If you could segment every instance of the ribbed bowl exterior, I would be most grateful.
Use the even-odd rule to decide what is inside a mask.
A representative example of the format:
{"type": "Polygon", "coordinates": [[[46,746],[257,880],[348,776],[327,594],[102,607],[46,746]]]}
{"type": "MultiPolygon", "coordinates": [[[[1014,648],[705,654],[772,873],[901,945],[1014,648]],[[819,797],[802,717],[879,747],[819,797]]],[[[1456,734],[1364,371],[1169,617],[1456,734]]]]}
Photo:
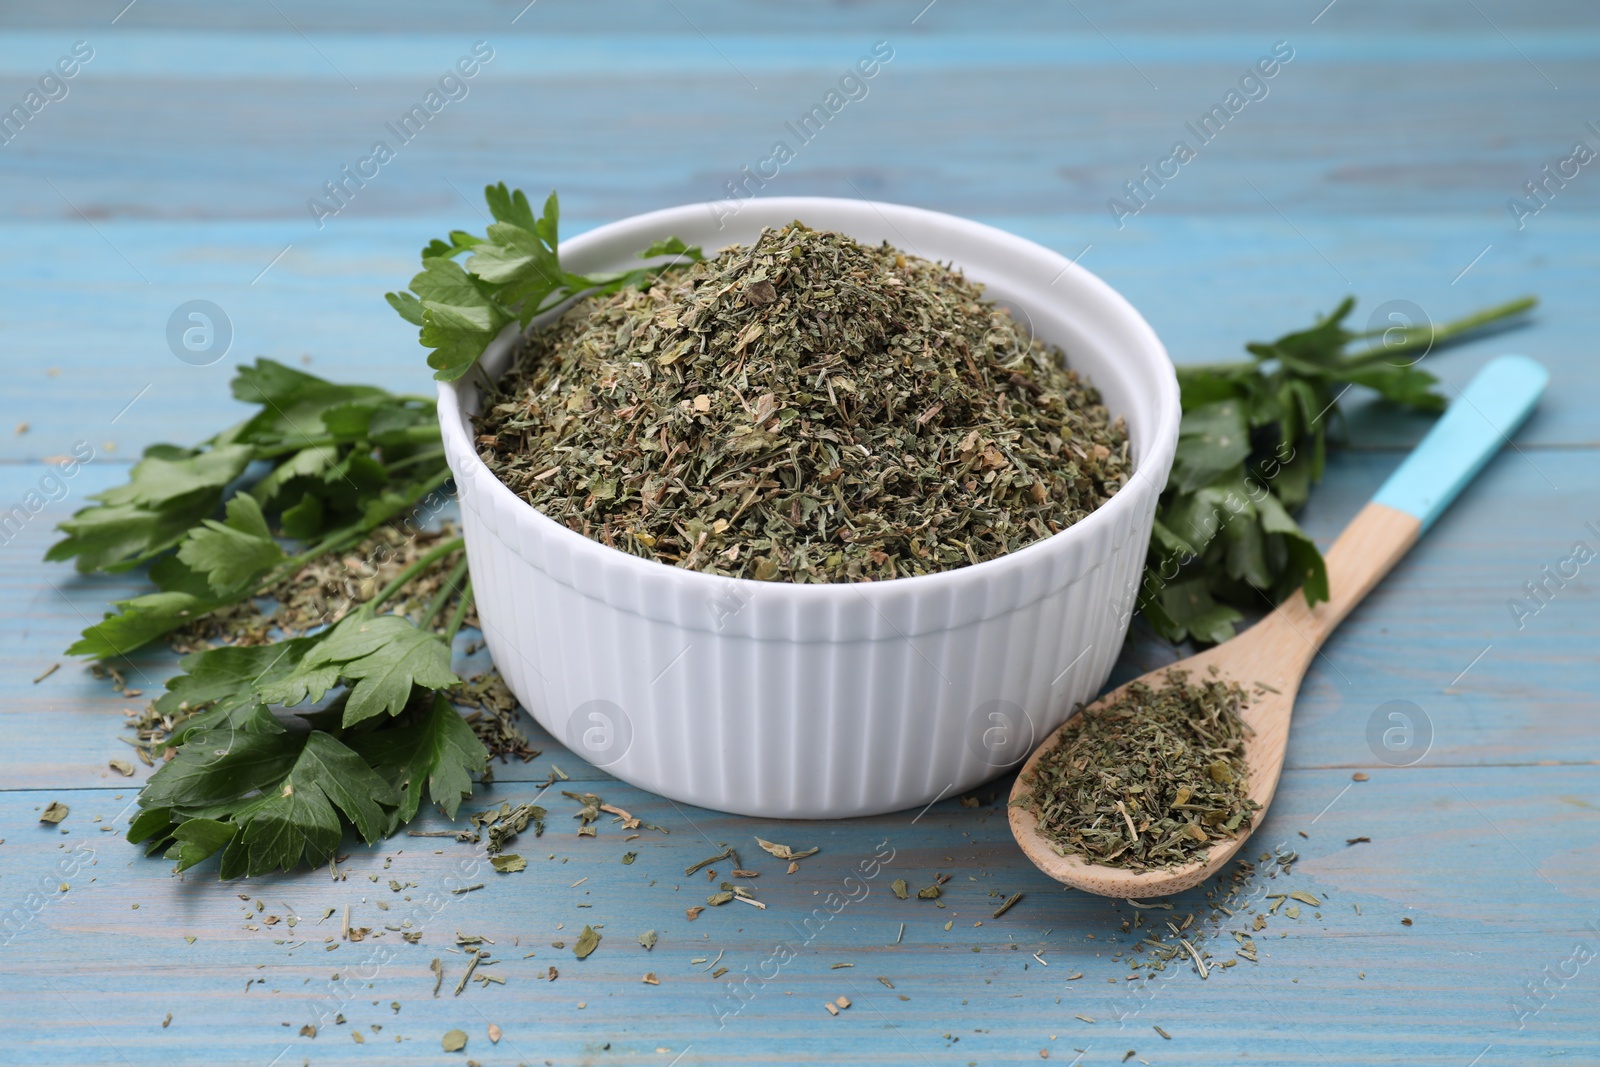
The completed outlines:
{"type": "MultiPolygon", "coordinates": [[[[1009,556],[941,574],[883,582],[808,586],[720,578],[647,561],[591,541],[537,512],[493,476],[475,452],[471,419],[479,392],[465,380],[439,388],[439,414],[448,462],[456,480],[478,614],[497,667],[522,705],[580,756],[635,785],[705,808],[776,818],[845,818],[916,807],[970,788],[1015,764],[1105,682],[1124,639],[1140,581],[1155,508],[1173,458],[1180,411],[1174,371],[1153,331],[1121,297],[1076,264],[1013,235],[954,217],[902,206],[817,198],[774,198],[669,209],[611,224],[561,244],[563,266],[582,271],[618,269],[653,240],[673,235],[712,248],[754,240],[761,227],[796,219],[955,264],[1026,320],[1098,386],[1112,412],[1127,417],[1137,466],[1131,483],[1084,521],[1009,556]]],[[[486,353],[483,368],[495,377],[510,363],[510,332],[486,353]]]]}

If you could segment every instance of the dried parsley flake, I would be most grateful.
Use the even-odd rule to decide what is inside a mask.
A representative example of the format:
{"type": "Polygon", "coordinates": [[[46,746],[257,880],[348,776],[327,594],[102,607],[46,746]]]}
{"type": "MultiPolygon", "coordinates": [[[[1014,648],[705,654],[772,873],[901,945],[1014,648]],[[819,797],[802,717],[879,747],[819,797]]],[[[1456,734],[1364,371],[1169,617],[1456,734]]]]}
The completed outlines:
{"type": "Polygon", "coordinates": [[[1057,744],[1043,754],[1026,781],[1030,791],[1016,801],[1035,812],[1039,831],[1063,855],[1077,855],[1092,863],[1141,871],[1179,865],[1204,856],[1211,842],[1249,828],[1258,805],[1248,797],[1245,749],[1249,728],[1238,714],[1245,695],[1239,684],[1216,678],[1191,684],[1185,671],[1169,671],[1162,689],[1136,682],[1110,703],[1081,711],[1063,731],[1057,744]]]}
{"type": "Polygon", "coordinates": [[[492,472],[529,504],[581,534],[630,553],[688,569],[735,577],[808,583],[888,579],[954,569],[1015,551],[1085,518],[1125,484],[1132,467],[1124,422],[1112,419],[1092,386],[953,268],[795,222],[639,288],[580,300],[555,323],[527,334],[515,365],[500,381],[477,422],[479,451],[492,472]]]}

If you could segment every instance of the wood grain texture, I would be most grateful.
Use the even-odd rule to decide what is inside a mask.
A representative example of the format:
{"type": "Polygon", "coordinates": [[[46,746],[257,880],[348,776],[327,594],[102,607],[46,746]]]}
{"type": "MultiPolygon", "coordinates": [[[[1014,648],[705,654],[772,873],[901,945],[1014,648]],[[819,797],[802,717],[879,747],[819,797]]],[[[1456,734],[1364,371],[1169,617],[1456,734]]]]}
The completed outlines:
{"type": "MultiPolygon", "coordinates": [[[[420,242],[477,218],[459,198],[456,209],[413,220],[336,219],[321,235],[307,222],[96,220],[97,233],[81,221],[7,223],[15,241],[0,249],[0,278],[12,294],[0,307],[14,379],[0,397],[0,463],[65,453],[77,439],[120,446],[108,459],[127,461],[151,440],[194,441],[211,432],[209,422],[189,425],[172,414],[199,397],[226,419],[246,411],[227,397],[227,382],[238,365],[262,354],[339,380],[381,380],[411,392],[431,387],[414,329],[394,315],[381,295],[410,279],[420,242]],[[168,318],[180,303],[197,297],[216,301],[233,321],[231,353],[215,365],[194,368],[173,358],[164,335],[168,318]],[[146,285],[115,250],[119,248],[153,279],[146,285]],[[290,250],[257,282],[255,277],[287,246],[290,250]],[[76,399],[70,407],[59,402],[68,389],[76,399]],[[29,434],[10,432],[27,420],[29,434]]],[[[1454,286],[1450,282],[1495,237],[1494,224],[1459,218],[1386,217],[1355,228],[1349,220],[1311,217],[1295,224],[1353,280],[1349,286],[1271,212],[1234,218],[1142,218],[1120,234],[1102,216],[1006,213],[1003,206],[925,200],[887,187],[873,194],[971,215],[1074,257],[1093,245],[1082,261],[1136,304],[1181,363],[1243,358],[1243,344],[1307,326],[1348,291],[1358,294],[1357,327],[1388,300],[1409,300],[1440,321],[1525,292],[1539,293],[1544,303],[1526,328],[1428,355],[1424,366],[1459,388],[1490,358],[1508,350],[1525,352],[1549,366],[1558,381],[1518,440],[1520,447],[1600,446],[1588,398],[1600,392],[1600,364],[1585,355],[1600,330],[1600,303],[1592,299],[1590,279],[1600,268],[1600,224],[1564,225],[1494,249],[1454,286]]],[[[1430,420],[1371,409],[1359,388],[1346,397],[1350,421],[1334,429],[1361,447],[1406,447],[1420,439],[1430,420]]],[[[620,214],[715,194],[712,188],[693,194],[634,199],[620,214]]],[[[838,178],[793,191],[852,195],[838,178]]],[[[495,174],[487,170],[451,178],[466,192],[495,174]]],[[[584,214],[564,221],[574,234],[605,219],[584,214]]]]}
{"type": "MultiPolygon", "coordinates": [[[[1596,963],[1570,968],[1575,945],[1600,948],[1600,720],[1593,712],[1600,653],[1593,564],[1510,610],[1582,543],[1600,551],[1599,303],[1600,181],[1588,165],[1519,230],[1504,203],[1600,121],[1600,13],[1584,2],[1369,5],[1196,4],[861,2],[785,8],[735,3],[361,2],[239,5],[72,0],[0,10],[0,102],[10,106],[75,39],[97,48],[85,71],[0,152],[0,331],[0,509],[40,486],[49,457],[87,440],[97,458],[0,550],[0,1064],[601,1063],[993,1063],[1147,1061],[1442,1065],[1600,1062],[1596,963]],[[222,886],[203,868],[181,881],[100,826],[123,827],[138,781],[113,774],[125,702],[58,652],[136,578],[86,580],[40,560],[53,524],[155,440],[193,442],[238,412],[225,387],[238,363],[261,353],[337,378],[428,388],[414,334],[380,300],[414,271],[417,247],[452,226],[482,224],[463,196],[497,179],[563,193],[568,234],[641,210],[712,197],[880,38],[896,57],[770,187],[770,192],[877,197],[975,216],[1077,257],[1134,301],[1180,361],[1223,359],[1356,293],[1358,327],[1386,300],[1409,300],[1435,321],[1529,291],[1545,299],[1531,327],[1427,358],[1426,366],[1458,386],[1499,351],[1521,350],[1550,366],[1553,385],[1534,419],[1326,644],[1305,675],[1277,797],[1252,846],[1299,848],[1292,884],[1325,902],[1256,936],[1263,955],[1203,982],[1186,969],[1145,985],[1125,981],[1130,908],[1056,886],[1012,844],[1001,803],[1010,779],[918,812],[841,823],[782,825],[674,807],[592,770],[528,724],[543,756],[499,769],[485,800],[533,798],[552,765],[672,834],[578,840],[561,799],[544,838],[518,845],[530,868],[458,897],[444,891],[469,846],[406,838],[352,851],[348,882],[317,871],[222,886]],[[346,208],[319,230],[304,203],[475,39],[492,41],[497,59],[346,208]],[[1143,210],[1119,229],[1105,205],[1278,39],[1292,42],[1296,58],[1143,210]],[[173,308],[192,297],[219,302],[236,327],[232,351],[209,368],[174,360],[163,333],[173,308]],[[730,905],[683,917],[709,890],[680,872],[725,840],[739,845],[768,910],[730,905]],[[459,977],[454,931],[494,937],[505,984],[432,999],[431,958],[459,977]],[[347,903],[361,926],[442,892],[414,947],[394,933],[327,951],[319,939],[347,903]],[[1420,762],[1392,767],[1368,734],[1390,701],[1414,704],[1432,739],[1420,762]],[[808,942],[804,919],[885,841],[895,859],[808,942]],[[728,981],[759,970],[783,938],[796,954],[727,1025],[728,981]],[[792,876],[754,847],[754,835],[823,850],[792,876]],[[603,945],[585,962],[550,946],[602,922],[603,945]],[[888,880],[923,885],[951,873],[940,902],[895,899],[888,880]],[[439,1037],[458,1026],[472,1038],[463,1057],[441,1053],[439,1037]],[[258,896],[278,924],[245,917],[238,891],[258,896]],[[60,829],[36,821],[51,799],[74,809],[60,829]],[[331,1002],[347,1019],[297,1036],[331,1002]],[[843,994],[855,1005],[831,1018],[820,1001],[843,994]],[[1524,987],[1564,972],[1534,1001],[1524,987]]],[[[1427,427],[1352,396],[1348,439],[1301,519],[1328,544],[1427,427]]],[[[1179,657],[1136,625],[1113,684],[1179,657]]],[[[171,672],[171,656],[149,653],[129,673],[149,693],[171,672]]]]}
{"type": "MultiPolygon", "coordinates": [[[[604,823],[596,839],[578,839],[569,801],[553,799],[551,829],[516,848],[531,864],[521,875],[495,875],[472,848],[422,838],[351,850],[348,882],[331,883],[324,872],[218,886],[203,871],[176,881],[89,821],[113,818],[131,795],[99,790],[3,793],[8,894],[42,893],[4,951],[31,964],[0,971],[0,1028],[28,1043],[0,1046],[0,1062],[97,1064],[197,1062],[290,1063],[441,1063],[439,1035],[457,1026],[472,1035],[467,1054],[486,1063],[671,1063],[775,1062],[1027,1063],[1047,1047],[1054,1060],[1117,1063],[1129,1047],[1153,1063],[1188,1063],[1249,1050],[1251,1062],[1297,1067],[1310,1063],[1466,1063],[1492,1041],[1504,1062],[1524,1062],[1555,1046],[1582,1063],[1600,1054],[1583,974],[1520,1031],[1509,1000],[1567,957],[1593,909],[1600,856],[1592,837],[1597,796],[1592,768],[1552,768],[1538,779],[1489,768],[1378,769],[1370,782],[1352,786],[1345,771],[1304,771],[1281,796],[1256,842],[1297,848],[1304,857],[1291,881],[1253,886],[1254,895],[1303,888],[1324,902],[1295,920],[1275,915],[1257,939],[1264,957],[1204,981],[1183,969],[1139,992],[1123,979],[1133,908],[1059,887],[1017,856],[998,798],[973,810],[949,799],[928,810],[836,824],[780,824],[683,809],[615,782],[599,788],[605,799],[673,831],[632,842],[604,823]],[[725,841],[737,844],[768,910],[709,908],[691,923],[683,913],[716,885],[681,872],[725,841]],[[457,931],[493,938],[507,984],[449,995],[466,962],[450,952],[457,931]],[[864,896],[824,923],[802,924],[883,842],[894,852],[864,896]],[[397,943],[397,934],[326,950],[347,903],[355,925],[381,929],[420,906],[421,944],[397,943]],[[760,971],[780,943],[796,955],[737,1012],[729,982],[760,971]],[[793,876],[755,847],[754,835],[821,850],[793,876]],[[895,899],[887,883],[904,877],[913,891],[952,871],[939,902],[895,899]],[[51,798],[72,804],[66,833],[30,825],[51,798]],[[600,949],[580,963],[570,949],[583,924],[604,924],[600,949]],[[347,1017],[308,1040],[296,1032],[330,1007],[347,1017]],[[427,961],[443,958],[449,983],[436,1001],[427,961]],[[855,1006],[835,1020],[820,1003],[844,994],[855,1006]],[[493,1021],[511,1044],[492,1049],[483,1035],[493,1021]],[[998,921],[991,914],[1013,892],[1025,896],[998,921]],[[720,953],[730,973],[714,980],[706,965],[720,953]],[[651,928],[661,940],[648,954],[635,941],[651,928]],[[483,881],[487,888],[456,897],[447,890],[483,881]],[[262,921],[299,915],[295,929],[262,921]],[[347,1035],[366,1030],[367,1048],[347,1035]]],[[[1244,911],[1217,930],[1216,959],[1232,957],[1231,929],[1249,929],[1244,911]]],[[[531,788],[498,786],[485,799],[531,799],[531,788]]],[[[1204,902],[1197,891],[1174,900],[1176,921],[1204,902]]],[[[1003,781],[978,797],[1005,796],[1003,781]]]]}

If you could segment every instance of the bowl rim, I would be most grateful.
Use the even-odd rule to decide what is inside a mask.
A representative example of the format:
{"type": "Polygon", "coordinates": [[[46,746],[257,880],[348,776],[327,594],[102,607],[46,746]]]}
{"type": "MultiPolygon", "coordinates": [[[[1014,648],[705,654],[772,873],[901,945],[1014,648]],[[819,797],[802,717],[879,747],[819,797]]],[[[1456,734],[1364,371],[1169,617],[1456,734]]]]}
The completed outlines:
{"type": "MultiPolygon", "coordinates": [[[[514,515],[530,518],[536,528],[579,558],[589,557],[602,566],[623,568],[644,579],[698,583],[709,596],[731,583],[761,590],[764,598],[783,596],[793,604],[826,603],[848,595],[861,595],[871,601],[905,594],[926,595],[964,583],[1000,580],[1053,554],[1064,553],[1113,531],[1124,513],[1140,507],[1142,495],[1158,496],[1165,485],[1133,489],[1151,479],[1153,470],[1168,470],[1175,452],[1182,409],[1174,364],[1153,328],[1124,296],[1092,272],[1057,252],[1005,230],[948,213],[888,202],[843,197],[762,197],[737,204],[759,206],[775,214],[797,219],[807,208],[868,207],[896,229],[889,215],[935,223],[1059,269],[1054,278],[1071,275],[1144,342],[1139,359],[1154,359],[1155,417],[1131,478],[1106,503],[1070,526],[1008,554],[949,570],[882,580],[818,583],[740,578],[681,568],[641,557],[584,536],[540,511],[511,490],[484,463],[468,430],[467,392],[457,386],[468,379],[437,382],[437,414],[447,454],[454,453],[467,468],[454,481],[488,485],[490,493],[515,504],[514,515]]],[[[643,229],[662,239],[690,212],[709,212],[714,220],[729,201],[689,203],[624,217],[560,241],[559,252],[576,255],[626,236],[636,244],[643,229]]],[[[511,345],[522,330],[514,320],[486,348],[484,359],[511,345]]],[[[560,314],[565,303],[545,315],[560,314]]]]}

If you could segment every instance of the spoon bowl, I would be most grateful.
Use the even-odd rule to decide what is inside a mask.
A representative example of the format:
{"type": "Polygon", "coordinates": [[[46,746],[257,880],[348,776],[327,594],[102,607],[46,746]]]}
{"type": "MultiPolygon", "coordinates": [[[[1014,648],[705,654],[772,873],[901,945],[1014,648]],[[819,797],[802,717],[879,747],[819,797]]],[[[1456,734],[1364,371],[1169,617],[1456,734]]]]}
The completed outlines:
{"type": "MultiPolygon", "coordinates": [[[[1299,591],[1255,626],[1234,639],[1144,675],[1112,691],[1090,706],[1096,708],[1117,700],[1129,686],[1140,682],[1154,689],[1165,688],[1168,671],[1185,670],[1198,679],[1206,678],[1213,667],[1222,678],[1238,682],[1248,695],[1240,714],[1248,728],[1245,755],[1249,798],[1260,805],[1252,823],[1260,822],[1274,795],[1286,749],[1294,700],[1302,678],[1326,636],[1416,539],[1421,527],[1415,516],[1370,502],[1327,553],[1328,578],[1334,598],[1310,608],[1299,591]]],[[[1076,721],[1071,718],[1030,755],[1013,785],[1009,818],[1013,834],[1032,862],[1056,880],[1103,895],[1132,899],[1171,895],[1201,883],[1228,862],[1247,841],[1248,829],[1210,845],[1203,858],[1182,866],[1141,871],[1089,863],[1075,855],[1063,855],[1038,831],[1035,813],[1019,800],[1027,795],[1034,767],[1076,721]]]]}

